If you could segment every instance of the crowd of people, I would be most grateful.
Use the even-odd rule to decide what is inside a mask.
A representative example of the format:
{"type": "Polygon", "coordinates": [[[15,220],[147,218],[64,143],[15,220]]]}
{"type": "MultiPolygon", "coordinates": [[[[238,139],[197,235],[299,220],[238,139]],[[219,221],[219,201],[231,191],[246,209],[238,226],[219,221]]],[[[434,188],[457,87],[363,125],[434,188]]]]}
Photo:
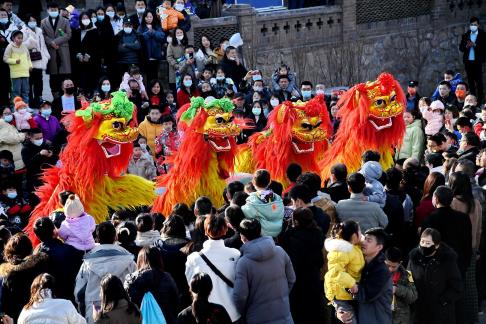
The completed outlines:
{"type": "Polygon", "coordinates": [[[126,172],[152,180],[171,171],[166,158],[178,150],[182,134],[177,129],[177,111],[194,96],[231,99],[235,106],[233,113],[251,122],[255,127],[243,130],[236,141],[244,144],[253,133],[265,130],[269,113],[283,101],[307,100],[324,94],[335,132],[339,131],[339,93],[325,94],[326,85],[302,80],[285,63],[278,66],[272,75],[263,75],[260,70],[247,68],[237,48],[230,45],[228,39],[215,40],[203,35],[198,49],[189,43],[187,36],[195,10],[188,1],[138,1],[127,11],[122,2],[82,11],[71,6],[61,9],[57,3],[47,3],[47,12],[12,12],[12,1],[0,1],[0,51],[2,55],[0,89],[0,309],[3,323],[35,323],[49,320],[53,323],[142,323],[206,323],[474,323],[480,314],[485,285],[486,143],[486,117],[481,68],[486,56],[486,36],[473,16],[460,44],[468,79],[448,69],[430,98],[419,95],[419,81],[409,81],[403,116],[406,126],[403,144],[396,149],[395,166],[383,171],[379,152],[365,151],[359,172],[349,173],[345,164],[333,165],[330,178],[323,187],[320,176],[291,163],[286,171],[290,187],[284,188],[265,170],[257,170],[249,182],[232,181],[222,193],[226,203],[215,207],[208,197],[200,196],[192,207],[180,202],[168,216],[150,212],[148,208],[115,212],[97,225],[75,192],[60,192],[63,207],[36,221],[33,228],[38,246],[22,231],[38,201],[34,189],[42,184],[41,172],[48,165],[61,167],[59,157],[68,135],[63,117],[89,103],[109,99],[113,91],[125,91],[136,108],[140,134],[126,172]],[[43,100],[43,75],[47,74],[54,101],[43,100]],[[161,75],[163,62],[168,62],[168,75],[161,75]]]}

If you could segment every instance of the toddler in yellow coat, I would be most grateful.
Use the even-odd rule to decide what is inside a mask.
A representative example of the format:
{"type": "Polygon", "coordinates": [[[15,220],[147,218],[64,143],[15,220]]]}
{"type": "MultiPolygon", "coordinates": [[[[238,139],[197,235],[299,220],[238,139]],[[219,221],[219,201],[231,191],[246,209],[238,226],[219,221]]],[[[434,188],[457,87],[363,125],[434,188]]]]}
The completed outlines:
{"type": "Polygon", "coordinates": [[[326,297],[333,305],[337,311],[343,311],[352,313],[353,317],[352,324],[357,323],[354,310],[351,302],[353,299],[352,294],[357,293],[357,285],[361,276],[361,271],[365,265],[365,261],[360,247],[361,235],[359,225],[354,221],[349,220],[335,225],[332,230],[332,238],[325,240],[325,247],[328,252],[327,258],[328,260],[328,270],[325,276],[325,291],[326,297]]]}

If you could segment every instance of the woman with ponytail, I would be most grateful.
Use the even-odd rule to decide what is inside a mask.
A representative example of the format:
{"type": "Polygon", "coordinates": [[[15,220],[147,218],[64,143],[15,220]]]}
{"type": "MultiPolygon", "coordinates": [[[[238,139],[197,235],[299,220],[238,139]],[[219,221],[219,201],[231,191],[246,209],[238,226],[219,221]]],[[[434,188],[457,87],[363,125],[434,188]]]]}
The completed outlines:
{"type": "Polygon", "coordinates": [[[228,324],[232,323],[229,315],[223,306],[209,302],[208,299],[213,287],[211,278],[207,273],[199,272],[192,277],[190,284],[190,288],[193,298],[192,305],[183,310],[178,316],[178,324],[228,324]]]}

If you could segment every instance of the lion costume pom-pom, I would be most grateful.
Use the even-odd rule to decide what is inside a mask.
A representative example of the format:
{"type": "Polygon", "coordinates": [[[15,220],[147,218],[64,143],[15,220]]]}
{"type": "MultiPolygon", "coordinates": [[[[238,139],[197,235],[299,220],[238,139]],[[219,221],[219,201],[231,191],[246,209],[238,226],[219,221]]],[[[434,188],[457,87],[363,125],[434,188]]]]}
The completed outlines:
{"type": "Polygon", "coordinates": [[[397,80],[391,74],[383,73],[374,81],[356,85],[350,89],[342,96],[337,104],[339,108],[338,116],[341,120],[340,126],[330,150],[326,154],[325,158],[320,163],[322,180],[329,179],[331,166],[337,163],[344,163],[347,167],[349,173],[357,171],[360,167],[362,154],[367,150],[374,150],[380,152],[382,168],[387,169],[393,165],[393,156],[394,148],[401,145],[405,131],[405,124],[403,118],[403,113],[406,106],[406,98],[397,80]]]}

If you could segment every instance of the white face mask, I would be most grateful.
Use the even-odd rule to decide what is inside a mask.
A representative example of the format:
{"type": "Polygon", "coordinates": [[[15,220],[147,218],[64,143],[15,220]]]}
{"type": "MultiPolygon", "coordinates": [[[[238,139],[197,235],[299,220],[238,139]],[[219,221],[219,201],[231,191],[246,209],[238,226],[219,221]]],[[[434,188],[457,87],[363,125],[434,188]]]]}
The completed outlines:
{"type": "Polygon", "coordinates": [[[90,24],[91,20],[89,19],[82,19],[81,23],[85,26],[88,26],[90,24]]]}
{"type": "Polygon", "coordinates": [[[28,27],[32,29],[35,29],[37,26],[37,22],[33,21],[29,21],[28,23],[28,27]]]}
{"type": "Polygon", "coordinates": [[[106,11],[106,15],[110,18],[114,18],[115,14],[115,12],[111,11],[107,12],[106,11]]]}
{"type": "Polygon", "coordinates": [[[255,92],[259,92],[263,90],[263,87],[258,86],[254,86],[253,89],[255,92]]]}
{"type": "Polygon", "coordinates": [[[272,99],[271,98],[270,103],[272,106],[273,107],[274,107],[278,106],[279,102],[279,100],[277,99],[272,99]]]}
{"type": "Polygon", "coordinates": [[[177,35],[176,38],[177,40],[182,41],[184,37],[183,35],[177,35]]]}
{"type": "Polygon", "coordinates": [[[471,32],[475,33],[476,31],[477,33],[478,27],[479,26],[474,25],[470,25],[470,28],[471,32]]]}
{"type": "Polygon", "coordinates": [[[98,22],[97,17],[92,17],[91,19],[91,23],[92,21],[93,25],[96,24],[97,20],[98,22]]]}
{"type": "Polygon", "coordinates": [[[173,37],[169,36],[167,38],[167,43],[170,43],[168,44],[172,43],[172,38],[173,37]]]}
{"type": "Polygon", "coordinates": [[[43,142],[43,139],[38,139],[36,140],[32,140],[32,143],[37,146],[41,146],[43,142]]]}
{"type": "Polygon", "coordinates": [[[101,88],[102,91],[105,92],[109,92],[111,88],[111,86],[109,85],[102,85],[101,88]]]}
{"type": "Polygon", "coordinates": [[[132,32],[132,28],[130,27],[124,27],[123,29],[125,33],[130,34],[132,32]]]}
{"type": "Polygon", "coordinates": [[[57,18],[59,16],[59,12],[57,11],[48,11],[49,16],[52,18],[57,18]]]}
{"type": "Polygon", "coordinates": [[[174,9],[178,11],[182,11],[184,9],[184,5],[182,4],[175,4],[174,7],[174,9]]]}
{"type": "Polygon", "coordinates": [[[324,90],[319,90],[321,89],[317,90],[316,91],[316,95],[324,95],[324,90]]]}
{"type": "Polygon", "coordinates": [[[136,10],[138,14],[143,14],[145,12],[145,8],[137,8],[136,10]]]}
{"type": "Polygon", "coordinates": [[[258,107],[253,107],[252,109],[252,113],[256,116],[258,116],[262,113],[261,112],[262,109],[258,107]]]}

